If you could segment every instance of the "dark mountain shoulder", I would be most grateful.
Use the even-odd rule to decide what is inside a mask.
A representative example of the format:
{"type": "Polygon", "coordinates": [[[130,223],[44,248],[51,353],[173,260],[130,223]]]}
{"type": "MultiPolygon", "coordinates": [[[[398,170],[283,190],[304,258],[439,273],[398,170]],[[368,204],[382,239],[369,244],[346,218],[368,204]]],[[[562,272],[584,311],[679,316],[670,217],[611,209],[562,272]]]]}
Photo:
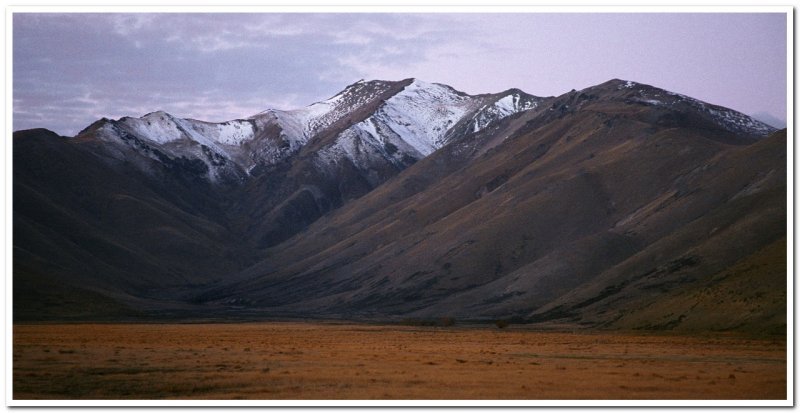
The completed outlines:
{"type": "MultiPolygon", "coordinates": [[[[75,293],[81,295],[73,299],[80,301],[89,296],[81,291],[114,291],[120,296],[158,297],[160,289],[208,282],[236,269],[252,255],[247,249],[237,245],[220,214],[219,200],[204,188],[187,186],[187,182],[165,181],[140,173],[131,168],[112,168],[83,143],[49,134],[23,132],[14,135],[13,195],[15,264],[26,270],[14,271],[15,285],[44,285],[43,280],[60,280],[63,286],[52,286],[66,294],[75,293]]],[[[43,291],[41,299],[48,297],[43,291]]]]}
{"type": "Polygon", "coordinates": [[[31,129],[15,131],[12,135],[13,140],[16,141],[26,139],[26,140],[35,139],[62,138],[65,137],[61,136],[50,130],[45,128],[35,128],[31,129]]]}
{"type": "Polygon", "coordinates": [[[738,331],[758,335],[785,336],[787,319],[786,262],[787,247],[785,238],[770,243],[710,276],[703,277],[692,283],[686,283],[658,296],[631,306],[617,319],[609,324],[605,328],[633,330],[664,330],[694,333],[708,331],[738,331]]]}
{"type": "MultiPolygon", "coordinates": [[[[659,238],[636,254],[603,272],[593,280],[539,308],[533,312],[531,320],[542,321],[564,320],[596,327],[625,327],[669,329],[682,328],[679,321],[665,325],[654,322],[646,323],[642,317],[634,315],[652,303],[677,294],[685,294],[699,284],[711,289],[715,281],[714,274],[724,271],[746,256],[773,244],[786,236],[786,208],[785,132],[781,131],[758,143],[722,154],[715,165],[700,172],[698,188],[666,208],[681,212],[687,205],[698,204],[708,211],[659,238]]],[[[785,312],[785,304],[771,299],[753,303],[772,313],[785,312]]],[[[673,313],[676,320],[682,315],[703,318],[702,312],[714,306],[707,304],[697,310],[683,308],[684,314],[673,313]]],[[[755,324],[731,322],[718,324],[720,329],[755,329],[755,324]]],[[[662,214],[664,210],[649,209],[635,212],[636,218],[644,223],[651,220],[643,215],[662,214]]],[[[741,297],[730,296],[726,299],[735,301],[743,299],[750,292],[740,290],[741,297]]],[[[730,320],[738,319],[736,314],[730,313],[730,320]]],[[[781,267],[781,263],[774,263],[773,270],[781,267]]]]}

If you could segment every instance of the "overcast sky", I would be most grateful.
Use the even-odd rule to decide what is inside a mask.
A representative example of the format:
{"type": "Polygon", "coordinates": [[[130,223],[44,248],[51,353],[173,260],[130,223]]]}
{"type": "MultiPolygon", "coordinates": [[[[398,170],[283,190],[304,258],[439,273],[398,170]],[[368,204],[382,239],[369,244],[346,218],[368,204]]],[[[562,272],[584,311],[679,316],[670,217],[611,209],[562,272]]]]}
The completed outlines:
{"type": "Polygon", "coordinates": [[[557,95],[618,78],[646,83],[748,113],[764,112],[786,120],[786,16],[782,14],[391,14],[13,14],[13,130],[43,127],[71,136],[100,117],[140,116],[161,109],[178,116],[218,122],[246,117],[269,108],[292,109],[325,99],[359,79],[397,80],[414,77],[430,82],[444,83],[471,94],[497,92],[513,87],[541,96],[557,95]]]}

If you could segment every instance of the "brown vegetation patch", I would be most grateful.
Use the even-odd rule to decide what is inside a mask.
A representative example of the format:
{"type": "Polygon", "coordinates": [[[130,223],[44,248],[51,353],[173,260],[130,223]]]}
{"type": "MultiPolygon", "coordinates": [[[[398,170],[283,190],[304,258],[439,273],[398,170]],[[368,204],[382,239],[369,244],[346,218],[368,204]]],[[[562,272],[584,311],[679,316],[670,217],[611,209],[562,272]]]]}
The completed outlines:
{"type": "Polygon", "coordinates": [[[382,326],[309,323],[258,323],[236,324],[14,325],[13,399],[577,399],[786,399],[786,342],[727,335],[695,337],[669,335],[587,334],[532,331],[513,325],[500,330],[493,326],[451,327],[382,326]]]}

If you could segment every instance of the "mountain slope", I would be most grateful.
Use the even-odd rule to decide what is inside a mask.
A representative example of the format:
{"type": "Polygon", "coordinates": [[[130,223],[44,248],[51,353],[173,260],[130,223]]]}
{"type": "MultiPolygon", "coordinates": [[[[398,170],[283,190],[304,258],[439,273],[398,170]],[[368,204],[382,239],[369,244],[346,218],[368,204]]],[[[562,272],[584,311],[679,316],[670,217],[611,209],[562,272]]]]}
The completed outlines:
{"type": "MultiPolygon", "coordinates": [[[[716,126],[705,114],[639,104],[630,98],[653,89],[629,90],[623,81],[561,96],[550,105],[506,121],[500,128],[445,147],[365,196],[317,222],[299,236],[269,250],[269,259],[245,271],[237,282],[208,291],[202,298],[214,303],[235,300],[266,311],[305,312],[353,317],[437,317],[447,315],[465,318],[517,317],[534,321],[566,317],[557,311],[546,311],[559,305],[559,298],[577,288],[605,289],[616,284],[595,277],[652,248],[655,254],[668,252],[657,242],[692,226],[716,208],[724,208],[738,189],[769,175],[776,194],[786,193],[780,186],[785,139],[778,136],[750,145],[755,136],[736,134],[723,124],[716,126]],[[758,160],[741,169],[739,157],[758,160]],[[772,149],[767,154],[756,151],[764,145],[772,149]],[[531,309],[543,309],[544,316],[531,309]]],[[[753,242],[744,249],[756,248],[781,234],[783,212],[778,207],[775,214],[757,208],[764,230],[731,234],[735,240],[753,242]]],[[[775,206],[779,202],[757,191],[749,201],[775,206]]],[[[729,219],[747,219],[751,210],[741,209],[729,219]]],[[[585,298],[569,298],[569,305],[579,304],[593,297],[587,293],[585,298]]],[[[724,256],[716,268],[731,263],[732,256],[724,256]]],[[[671,251],[674,257],[663,259],[662,266],[681,256],[671,251]]],[[[590,321],[594,326],[608,321],[603,319],[590,321]]],[[[587,322],[569,314],[573,322],[587,322]]],[[[721,244],[730,249],[730,241],[721,244]]]]}
{"type": "Polygon", "coordinates": [[[544,99],[513,90],[493,95],[470,96],[443,85],[427,83],[415,78],[397,82],[375,81],[354,83],[330,99],[291,111],[268,110],[246,119],[217,124],[178,118],[163,112],[155,112],[139,118],[102,119],[81,132],[76,139],[103,142],[113,162],[145,156],[150,162],[137,162],[140,170],[151,176],[164,168],[192,179],[228,187],[244,187],[243,196],[234,198],[234,218],[236,231],[260,247],[275,245],[301,230],[327,212],[368,192],[410,165],[451,141],[478,130],[514,113],[532,108],[544,99]]]}
{"type": "MultiPolygon", "coordinates": [[[[43,131],[15,132],[15,284],[27,302],[42,302],[35,292],[57,279],[65,280],[63,295],[81,303],[94,293],[121,305],[114,315],[196,317],[326,317],[390,319],[451,316],[463,319],[513,318],[533,322],[621,328],[707,328],[720,319],[703,315],[714,306],[698,306],[674,324],[664,309],[687,301],[698,288],[731,291],[713,275],[728,273],[745,256],[762,263],[762,250],[785,238],[785,135],[737,112],[646,85],[619,80],[545,99],[513,89],[496,94],[469,96],[444,85],[409,79],[399,82],[359,81],[330,99],[295,111],[269,110],[246,119],[217,124],[178,118],[158,111],[138,119],[100,120],[74,138],[55,137],[43,131]]],[[[781,300],[766,294],[771,302],[759,301],[765,315],[720,325],[741,330],[768,319],[773,332],[780,327],[781,300]]],[[[34,319],[41,306],[30,304],[15,312],[34,319]]],[[[49,306],[53,318],[67,297],[49,306]]],[[[769,277],[780,275],[773,265],[769,277]]]]}
{"type": "Polygon", "coordinates": [[[130,164],[148,160],[131,158],[129,164],[109,165],[104,157],[106,148],[96,142],[72,140],[45,130],[15,132],[13,144],[14,155],[13,210],[15,316],[37,319],[52,317],[61,318],[67,317],[62,306],[70,302],[95,308],[100,296],[109,301],[128,301],[143,298],[163,298],[169,289],[207,283],[241,268],[254,259],[254,253],[245,245],[238,245],[236,237],[225,227],[222,195],[209,190],[207,183],[183,179],[172,175],[153,177],[139,172],[130,164]],[[47,295],[59,295],[63,289],[62,299],[47,301],[47,295]],[[74,293],[80,293],[79,297],[96,296],[91,299],[69,297],[74,293]],[[41,307],[33,312],[30,307],[41,307]]]}

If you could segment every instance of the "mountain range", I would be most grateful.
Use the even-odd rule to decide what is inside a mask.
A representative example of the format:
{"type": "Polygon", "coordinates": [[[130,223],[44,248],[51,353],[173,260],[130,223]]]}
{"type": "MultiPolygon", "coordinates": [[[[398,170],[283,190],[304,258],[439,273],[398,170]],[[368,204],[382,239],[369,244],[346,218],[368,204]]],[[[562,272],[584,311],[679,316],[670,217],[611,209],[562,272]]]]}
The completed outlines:
{"type": "Polygon", "coordinates": [[[469,95],[442,84],[407,79],[400,81],[358,81],[329,99],[295,110],[267,110],[246,118],[217,123],[180,118],[159,110],[138,118],[100,119],[70,138],[42,129],[16,131],[13,140],[13,308],[15,321],[78,320],[236,320],[298,318],[391,321],[449,318],[476,322],[501,319],[544,326],[673,330],[736,330],[775,333],[786,332],[786,134],[739,112],[644,84],[616,79],[562,96],[538,97],[513,88],[496,94],[469,95]]]}

